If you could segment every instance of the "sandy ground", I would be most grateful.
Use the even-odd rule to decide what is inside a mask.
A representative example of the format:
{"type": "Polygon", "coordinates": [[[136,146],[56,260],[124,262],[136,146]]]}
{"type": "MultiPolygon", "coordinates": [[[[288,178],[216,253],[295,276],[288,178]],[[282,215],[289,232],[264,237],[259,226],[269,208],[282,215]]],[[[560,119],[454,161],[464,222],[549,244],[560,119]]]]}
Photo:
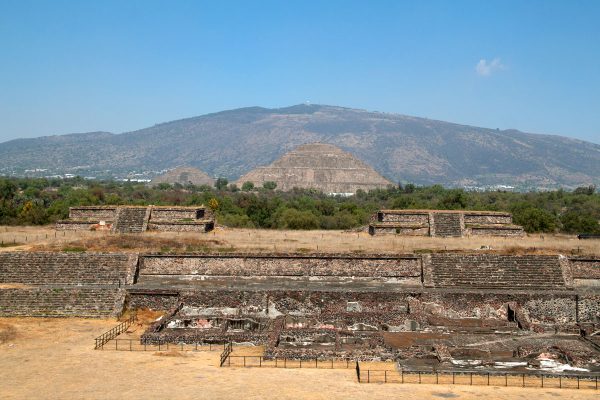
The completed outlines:
{"type": "Polygon", "coordinates": [[[333,369],[218,368],[219,351],[157,353],[153,352],[93,351],[93,338],[115,325],[115,320],[8,318],[0,318],[0,329],[12,328],[12,332],[0,346],[0,399],[136,399],[171,398],[192,399],[365,399],[420,399],[424,398],[441,399],[550,399],[557,398],[580,399],[600,399],[600,392],[588,390],[517,388],[415,384],[357,384],[354,370],[333,369]]]}
{"type": "Polygon", "coordinates": [[[474,251],[483,249],[511,253],[558,253],[569,255],[600,254],[600,240],[578,240],[575,236],[563,235],[528,235],[522,238],[477,237],[453,238],[409,237],[392,235],[370,236],[367,232],[266,230],[218,228],[209,234],[162,232],[147,232],[142,235],[115,235],[108,232],[74,231],[55,231],[52,226],[42,227],[14,227],[0,226],[0,251],[29,250],[59,250],[83,248],[93,251],[142,251],[184,252],[207,251],[269,252],[332,253],[338,252],[371,253],[407,253],[415,251],[446,250],[474,251]]]}

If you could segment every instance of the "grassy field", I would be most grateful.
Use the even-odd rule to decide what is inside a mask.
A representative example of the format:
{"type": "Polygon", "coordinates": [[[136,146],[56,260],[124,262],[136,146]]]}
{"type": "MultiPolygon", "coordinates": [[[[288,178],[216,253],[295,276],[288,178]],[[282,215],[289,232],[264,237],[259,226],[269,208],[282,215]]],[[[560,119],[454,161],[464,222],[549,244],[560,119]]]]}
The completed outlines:
{"type": "Polygon", "coordinates": [[[418,252],[441,251],[494,251],[515,254],[525,253],[579,255],[600,254],[600,240],[578,240],[575,236],[563,235],[529,235],[519,238],[477,237],[455,238],[407,237],[393,235],[371,236],[364,232],[330,231],[313,230],[307,231],[285,230],[269,230],[218,228],[209,234],[161,232],[149,232],[139,235],[115,235],[105,231],[96,232],[56,231],[51,227],[10,227],[2,226],[0,230],[0,251],[25,250],[84,251],[201,252],[261,252],[265,253],[282,252],[317,253],[388,253],[392,254],[418,252]]]}

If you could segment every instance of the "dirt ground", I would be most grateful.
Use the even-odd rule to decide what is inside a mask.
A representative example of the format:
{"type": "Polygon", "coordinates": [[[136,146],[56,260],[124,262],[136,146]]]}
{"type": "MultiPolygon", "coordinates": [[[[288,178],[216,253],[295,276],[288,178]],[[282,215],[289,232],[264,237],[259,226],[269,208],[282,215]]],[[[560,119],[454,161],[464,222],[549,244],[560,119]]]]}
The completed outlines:
{"type": "Polygon", "coordinates": [[[519,388],[414,384],[358,384],[354,370],[333,369],[218,368],[219,351],[181,352],[173,351],[166,353],[93,350],[93,339],[116,324],[115,320],[12,318],[0,318],[0,331],[12,330],[4,342],[0,342],[0,399],[136,399],[171,398],[192,399],[367,399],[371,398],[384,399],[482,399],[548,399],[557,398],[580,399],[597,399],[600,395],[597,391],[586,390],[519,388]]]}
{"type": "Polygon", "coordinates": [[[356,253],[405,253],[436,250],[461,251],[498,251],[509,253],[584,255],[600,254],[600,240],[578,240],[575,236],[563,235],[528,235],[522,238],[477,237],[453,238],[410,237],[391,235],[370,236],[367,232],[266,230],[218,228],[208,234],[165,232],[147,232],[141,235],[117,235],[104,231],[55,231],[52,226],[42,227],[16,227],[0,226],[0,251],[28,250],[79,251],[164,252],[270,252],[331,253],[351,252],[356,253]]]}

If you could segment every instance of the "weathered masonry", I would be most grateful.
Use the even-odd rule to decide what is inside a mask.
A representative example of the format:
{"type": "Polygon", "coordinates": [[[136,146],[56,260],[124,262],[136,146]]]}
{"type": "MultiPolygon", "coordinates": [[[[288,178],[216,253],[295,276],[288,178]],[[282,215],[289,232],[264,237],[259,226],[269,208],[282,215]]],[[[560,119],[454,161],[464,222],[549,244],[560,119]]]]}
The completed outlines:
{"type": "Polygon", "coordinates": [[[491,253],[449,253],[385,255],[312,254],[186,254],[182,255],[24,252],[0,253],[0,316],[103,316],[120,313],[127,309],[150,308],[167,312],[141,338],[146,343],[248,342],[266,346],[265,356],[309,359],[334,357],[367,360],[391,359],[407,362],[448,364],[449,360],[480,360],[486,362],[530,363],[532,356],[554,354],[559,361],[592,371],[600,368],[600,355],[594,347],[600,344],[600,258],[566,257],[559,255],[507,255],[491,253]]]}
{"type": "Polygon", "coordinates": [[[82,206],[80,207],[71,207],[69,211],[69,219],[56,222],[56,228],[62,230],[109,230],[119,233],[141,233],[147,230],[165,231],[210,232],[214,227],[214,216],[210,211],[203,207],[155,206],[82,206]]]}
{"type": "Polygon", "coordinates": [[[111,253],[66,253],[44,252],[0,252],[0,316],[56,316],[103,317],[120,314],[123,310],[126,292],[125,287],[134,283],[138,255],[111,253]]]}
{"type": "Polygon", "coordinates": [[[479,211],[429,210],[380,210],[373,217],[368,230],[371,235],[380,234],[394,234],[416,236],[455,237],[483,235],[498,236],[520,236],[524,233],[522,227],[512,223],[512,214],[501,212],[479,211]]]}

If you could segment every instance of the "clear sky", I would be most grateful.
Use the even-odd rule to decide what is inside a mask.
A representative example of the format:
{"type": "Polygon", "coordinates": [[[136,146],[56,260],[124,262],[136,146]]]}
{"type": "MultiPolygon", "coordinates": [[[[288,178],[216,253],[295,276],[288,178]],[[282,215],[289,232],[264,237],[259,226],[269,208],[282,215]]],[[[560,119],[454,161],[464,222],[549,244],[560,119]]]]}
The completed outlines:
{"type": "Polygon", "coordinates": [[[283,107],[305,102],[336,105],[413,115],[492,128],[515,128],[530,132],[560,134],[600,143],[600,1],[492,1],[488,0],[470,1],[292,1],[168,1],[86,0],[58,1],[0,0],[0,142],[15,138],[90,131],[125,132],[176,119],[245,106],[283,107]]]}

